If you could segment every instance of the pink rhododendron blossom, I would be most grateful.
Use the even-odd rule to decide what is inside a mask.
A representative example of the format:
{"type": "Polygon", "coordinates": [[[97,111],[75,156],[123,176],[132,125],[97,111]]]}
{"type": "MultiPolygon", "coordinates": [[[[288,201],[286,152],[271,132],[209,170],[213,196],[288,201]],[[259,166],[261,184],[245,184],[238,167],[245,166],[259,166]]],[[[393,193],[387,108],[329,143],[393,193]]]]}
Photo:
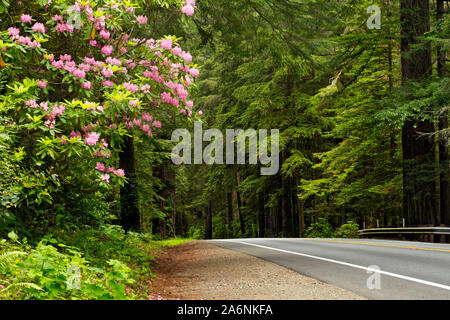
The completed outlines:
{"type": "Polygon", "coordinates": [[[110,68],[103,68],[101,73],[102,73],[103,76],[107,78],[111,77],[113,74],[113,70],[110,68]]]}
{"type": "Polygon", "coordinates": [[[11,36],[15,37],[19,36],[20,32],[21,31],[17,28],[11,27],[9,28],[8,29],[8,34],[11,36]]]}
{"type": "Polygon", "coordinates": [[[188,16],[192,16],[195,12],[195,11],[194,7],[190,5],[185,5],[187,6],[183,6],[181,10],[182,13],[188,16]]]}
{"type": "Polygon", "coordinates": [[[101,162],[97,162],[96,166],[96,170],[103,172],[105,172],[106,168],[105,169],[105,164],[101,162]]]}
{"type": "Polygon", "coordinates": [[[40,80],[38,84],[36,85],[40,88],[45,89],[47,86],[47,81],[45,80],[40,80]]]}
{"type": "Polygon", "coordinates": [[[75,69],[72,73],[74,76],[80,79],[84,79],[86,75],[85,71],[79,69],[75,69]]]}
{"type": "Polygon", "coordinates": [[[105,45],[107,46],[103,46],[101,50],[101,53],[107,56],[111,55],[113,51],[113,47],[110,45],[105,45]]]}
{"type": "Polygon", "coordinates": [[[137,108],[138,106],[138,102],[140,101],[136,99],[134,100],[129,101],[129,103],[132,107],[137,108]]]}
{"type": "Polygon", "coordinates": [[[108,174],[102,174],[100,177],[102,181],[103,181],[109,184],[110,182],[110,175],[108,174]]]}
{"type": "Polygon", "coordinates": [[[90,132],[89,134],[88,132],[87,138],[85,140],[85,144],[92,146],[93,146],[98,142],[99,138],[99,134],[95,132],[90,132]]]}
{"type": "Polygon", "coordinates": [[[183,50],[182,57],[185,61],[185,62],[190,63],[192,62],[192,55],[188,52],[184,52],[183,50]]]}
{"type": "Polygon", "coordinates": [[[146,24],[148,22],[148,18],[144,16],[137,16],[137,18],[136,19],[139,24],[146,24]]]}
{"type": "Polygon", "coordinates": [[[190,69],[189,73],[195,78],[197,78],[199,75],[199,70],[195,68],[191,68],[193,69],[190,69]]]}
{"type": "Polygon", "coordinates": [[[46,29],[44,25],[45,24],[39,23],[41,22],[37,22],[33,25],[32,30],[32,31],[41,33],[45,33],[46,29]]]}
{"type": "Polygon", "coordinates": [[[112,81],[106,80],[107,81],[102,81],[102,86],[105,87],[114,87],[114,83],[112,81]]]}
{"type": "Polygon", "coordinates": [[[20,36],[18,40],[16,41],[20,44],[27,45],[31,42],[31,39],[27,36],[20,36]]]}
{"type": "Polygon", "coordinates": [[[81,87],[85,89],[90,90],[92,89],[92,85],[90,81],[89,81],[82,83],[81,87]]]}
{"type": "Polygon", "coordinates": [[[151,122],[153,121],[153,117],[149,114],[147,112],[143,112],[142,115],[142,119],[147,122],[151,122]]]}
{"type": "Polygon", "coordinates": [[[58,21],[62,23],[63,23],[63,16],[61,15],[56,15],[52,17],[52,21],[54,22],[58,21]]]}
{"type": "Polygon", "coordinates": [[[118,169],[113,172],[116,176],[123,177],[125,176],[125,171],[122,169],[118,169]]]}
{"type": "Polygon", "coordinates": [[[58,23],[55,27],[55,29],[56,31],[61,33],[66,32],[73,33],[74,29],[74,26],[72,25],[67,24],[63,23],[58,23]]]}
{"type": "Polygon", "coordinates": [[[161,47],[164,49],[169,50],[171,49],[173,44],[172,40],[168,39],[163,39],[165,40],[161,40],[161,47]]]}
{"type": "Polygon", "coordinates": [[[55,106],[52,111],[52,114],[55,116],[59,116],[60,118],[63,114],[65,110],[65,106],[61,105],[57,106],[55,106]]]}
{"type": "Polygon", "coordinates": [[[172,49],[171,52],[173,54],[178,56],[182,56],[183,51],[180,47],[176,47],[172,49]]]}
{"type": "Polygon", "coordinates": [[[99,34],[101,38],[102,37],[105,40],[109,40],[110,36],[110,32],[108,30],[104,29],[105,30],[101,30],[99,34]]]}
{"type": "Polygon", "coordinates": [[[36,100],[27,100],[29,101],[24,101],[24,105],[29,106],[31,108],[36,108],[38,107],[38,103],[37,105],[36,100]]]}
{"type": "Polygon", "coordinates": [[[26,14],[22,14],[20,18],[21,22],[24,23],[30,23],[32,21],[32,17],[30,15],[26,14]]]}
{"type": "Polygon", "coordinates": [[[147,94],[150,93],[151,87],[150,85],[146,84],[142,86],[141,89],[142,92],[147,94]]]}

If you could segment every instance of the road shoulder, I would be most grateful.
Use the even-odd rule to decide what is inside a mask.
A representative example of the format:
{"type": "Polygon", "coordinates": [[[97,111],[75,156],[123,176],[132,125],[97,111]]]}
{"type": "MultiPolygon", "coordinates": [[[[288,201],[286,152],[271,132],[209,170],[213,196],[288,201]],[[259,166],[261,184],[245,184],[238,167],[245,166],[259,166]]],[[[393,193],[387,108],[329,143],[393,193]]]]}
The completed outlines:
{"type": "Polygon", "coordinates": [[[270,262],[238,252],[226,249],[201,241],[187,243],[177,247],[169,248],[157,256],[153,269],[157,276],[152,282],[152,292],[170,300],[178,299],[189,300],[324,300],[358,300],[364,298],[348,291],[299,274],[293,271],[270,262]]]}

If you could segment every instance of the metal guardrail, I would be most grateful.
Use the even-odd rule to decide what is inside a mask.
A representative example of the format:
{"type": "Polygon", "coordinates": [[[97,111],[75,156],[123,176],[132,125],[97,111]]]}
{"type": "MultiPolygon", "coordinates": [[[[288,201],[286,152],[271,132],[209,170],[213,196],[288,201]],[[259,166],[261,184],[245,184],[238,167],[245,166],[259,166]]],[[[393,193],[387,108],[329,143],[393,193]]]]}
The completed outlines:
{"type": "Polygon", "coordinates": [[[410,234],[417,235],[450,235],[450,227],[404,227],[402,228],[379,228],[359,230],[358,232],[361,237],[380,236],[393,235],[412,235],[410,234]]]}

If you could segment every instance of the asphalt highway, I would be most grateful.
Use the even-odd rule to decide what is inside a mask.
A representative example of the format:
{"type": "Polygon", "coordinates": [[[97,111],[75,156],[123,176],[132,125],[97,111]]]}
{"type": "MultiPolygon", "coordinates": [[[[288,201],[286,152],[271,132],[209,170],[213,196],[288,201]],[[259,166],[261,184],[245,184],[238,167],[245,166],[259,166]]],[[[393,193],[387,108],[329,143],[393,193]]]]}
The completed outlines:
{"type": "Polygon", "coordinates": [[[212,240],[210,243],[224,248],[238,251],[270,261],[312,278],[346,289],[369,299],[396,300],[450,300],[450,245],[427,243],[383,240],[353,239],[266,239],[257,239],[212,240]]]}

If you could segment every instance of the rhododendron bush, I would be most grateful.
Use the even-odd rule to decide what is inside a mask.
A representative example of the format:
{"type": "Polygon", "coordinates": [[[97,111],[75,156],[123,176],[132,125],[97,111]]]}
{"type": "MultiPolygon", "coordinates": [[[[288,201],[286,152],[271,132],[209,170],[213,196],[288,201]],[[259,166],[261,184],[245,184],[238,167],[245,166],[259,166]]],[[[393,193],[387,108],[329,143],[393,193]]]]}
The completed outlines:
{"type": "MultiPolygon", "coordinates": [[[[123,138],[136,134],[151,138],[164,124],[165,119],[158,118],[159,111],[163,110],[191,122],[198,114],[189,96],[194,81],[199,75],[198,67],[194,63],[191,54],[179,46],[180,39],[175,36],[167,36],[161,39],[144,38],[139,35],[149,27],[144,2],[136,1],[90,1],[40,0],[10,3],[7,19],[3,19],[2,25],[8,24],[0,34],[0,68],[9,72],[9,80],[1,98],[1,113],[9,116],[17,130],[16,147],[21,149],[30,173],[44,172],[57,175],[59,181],[87,181],[97,187],[109,188],[112,183],[123,184],[127,174],[118,164],[118,156],[123,138]]],[[[171,7],[182,15],[192,16],[196,6],[193,0],[172,1],[151,1],[152,5],[171,7]]],[[[47,185],[42,187],[47,193],[46,202],[52,204],[52,194],[47,185]]]]}

